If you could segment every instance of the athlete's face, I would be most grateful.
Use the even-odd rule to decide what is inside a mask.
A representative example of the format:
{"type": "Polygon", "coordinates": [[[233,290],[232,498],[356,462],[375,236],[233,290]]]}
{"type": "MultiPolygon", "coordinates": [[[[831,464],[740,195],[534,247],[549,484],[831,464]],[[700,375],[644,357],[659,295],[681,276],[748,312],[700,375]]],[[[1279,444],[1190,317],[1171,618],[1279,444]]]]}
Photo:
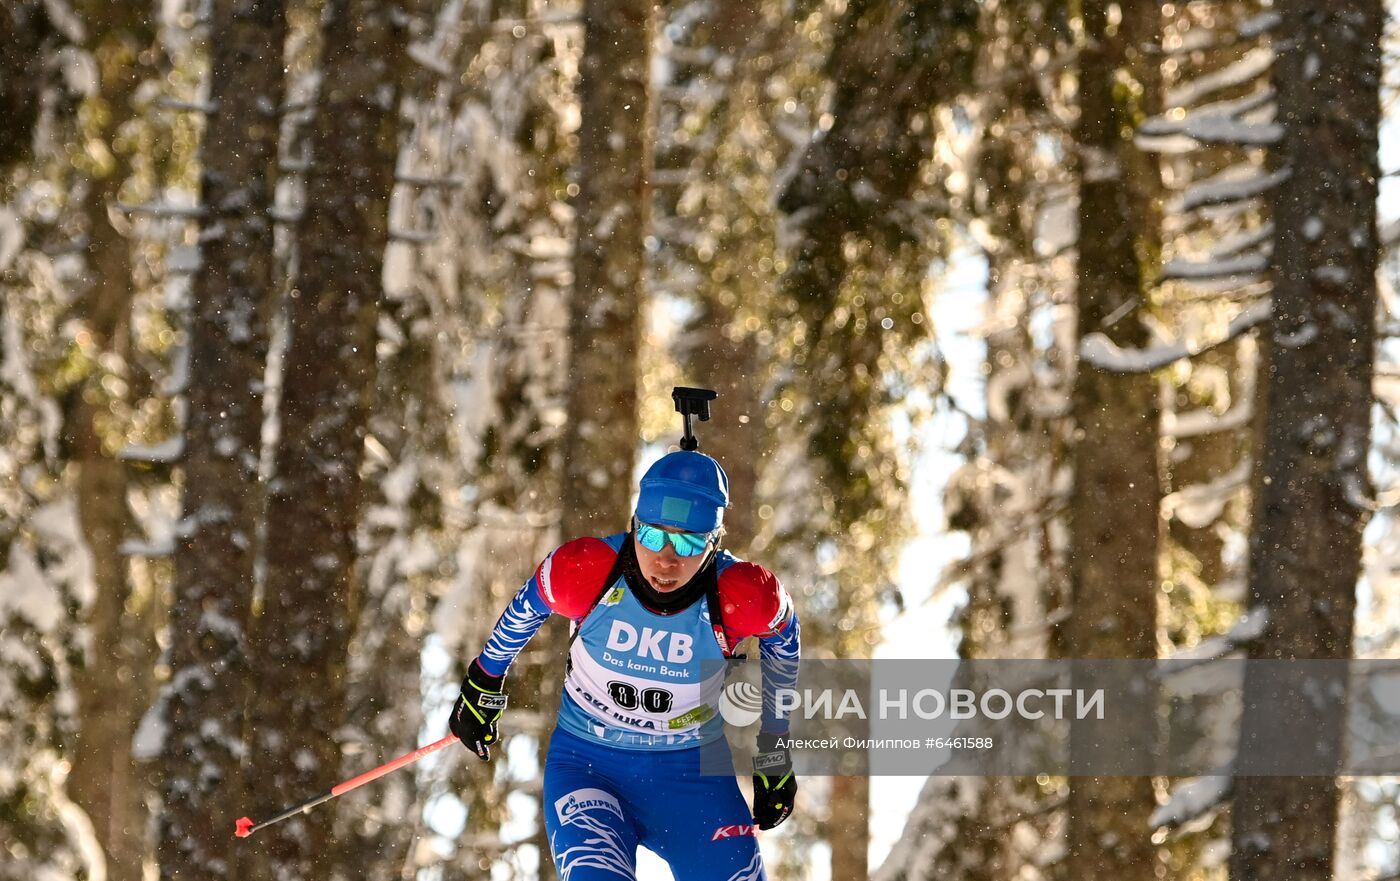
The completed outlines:
{"type": "MultiPolygon", "coordinates": [[[[709,556],[708,552],[689,557],[681,557],[668,540],[661,551],[650,551],[634,535],[633,541],[637,559],[643,576],[654,589],[662,593],[668,593],[684,586],[695,576],[709,556]]],[[[677,533],[683,530],[663,526],[658,527],[668,532],[677,533]]]]}

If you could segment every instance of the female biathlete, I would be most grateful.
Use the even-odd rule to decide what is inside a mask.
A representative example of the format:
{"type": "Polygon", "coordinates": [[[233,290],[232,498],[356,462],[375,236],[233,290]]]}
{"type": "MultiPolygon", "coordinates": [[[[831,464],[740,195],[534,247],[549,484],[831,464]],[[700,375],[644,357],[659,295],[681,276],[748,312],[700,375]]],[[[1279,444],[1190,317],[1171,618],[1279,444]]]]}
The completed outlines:
{"type": "Polygon", "coordinates": [[[564,881],[635,879],[637,845],[644,845],[668,862],[677,881],[748,881],[766,878],[754,830],[776,827],[791,814],[797,786],[783,741],[788,725],[775,709],[771,669],[786,670],[779,678],[795,678],[800,628],[788,594],[767,568],[739,560],[718,546],[729,496],[727,475],[716,460],[695,450],[687,425],[688,448],[662,457],[642,477],[637,507],[628,533],[569,541],[551,552],[506,608],[467,674],[451,717],[451,731],[486,761],[507,701],[502,687],[511,662],[551,613],[565,615],[573,624],[561,702],[544,772],[544,820],[557,871],[564,881]],[[724,663],[740,640],[757,635],[765,671],[765,694],[754,776],[754,806],[751,814],[733,775],[701,773],[701,748],[724,746],[720,704],[724,663]]]}

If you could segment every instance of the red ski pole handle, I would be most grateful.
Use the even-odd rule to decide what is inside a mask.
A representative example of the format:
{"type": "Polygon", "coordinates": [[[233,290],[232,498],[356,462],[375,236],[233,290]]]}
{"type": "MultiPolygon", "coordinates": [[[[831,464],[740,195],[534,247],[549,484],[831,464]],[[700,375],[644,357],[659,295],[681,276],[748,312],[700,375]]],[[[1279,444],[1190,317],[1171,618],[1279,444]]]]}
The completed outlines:
{"type": "Polygon", "coordinates": [[[429,754],[458,741],[456,735],[448,735],[440,740],[424,746],[371,770],[336,785],[329,790],[284,811],[269,819],[256,823],[246,816],[236,820],[236,838],[246,838],[254,832],[300,813],[308,812],[317,805],[364,785],[414,762],[429,754]]]}

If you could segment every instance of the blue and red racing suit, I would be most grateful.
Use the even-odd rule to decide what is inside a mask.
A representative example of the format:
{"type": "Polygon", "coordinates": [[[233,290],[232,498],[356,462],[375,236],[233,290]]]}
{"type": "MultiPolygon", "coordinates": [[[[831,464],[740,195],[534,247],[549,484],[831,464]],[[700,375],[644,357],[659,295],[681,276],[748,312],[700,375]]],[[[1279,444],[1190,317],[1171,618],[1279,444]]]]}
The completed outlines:
{"type": "Polygon", "coordinates": [[[761,659],[780,663],[765,668],[762,729],[786,734],[788,721],[776,709],[776,690],[794,685],[800,626],[788,595],[772,572],[719,550],[713,565],[721,627],[714,628],[706,596],[668,615],[650,609],[629,589],[616,564],[627,534],[573,540],[552,551],[512,600],[491,633],[478,660],[487,674],[501,675],[551,613],[570,617],[575,627],[556,731],[551,741],[544,782],[545,823],[559,876],[566,881],[635,878],[635,848],[643,844],[669,862],[677,881],[755,881],[766,878],[758,850],[753,818],[733,776],[701,774],[701,748],[724,738],[719,703],[724,682],[724,659],[743,638],[757,636],[761,659]]]}

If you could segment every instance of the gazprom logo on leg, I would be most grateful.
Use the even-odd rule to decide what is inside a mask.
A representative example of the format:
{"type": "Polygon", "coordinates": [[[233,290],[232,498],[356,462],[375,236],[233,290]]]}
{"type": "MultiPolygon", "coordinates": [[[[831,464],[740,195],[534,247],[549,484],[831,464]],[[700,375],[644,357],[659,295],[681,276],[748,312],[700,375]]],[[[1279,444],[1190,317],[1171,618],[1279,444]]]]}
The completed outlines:
{"type": "Polygon", "coordinates": [[[607,792],[596,788],[582,788],[569,793],[556,801],[554,806],[560,821],[566,824],[578,821],[588,812],[598,810],[607,810],[622,819],[623,814],[620,804],[614,796],[607,792]]]}

